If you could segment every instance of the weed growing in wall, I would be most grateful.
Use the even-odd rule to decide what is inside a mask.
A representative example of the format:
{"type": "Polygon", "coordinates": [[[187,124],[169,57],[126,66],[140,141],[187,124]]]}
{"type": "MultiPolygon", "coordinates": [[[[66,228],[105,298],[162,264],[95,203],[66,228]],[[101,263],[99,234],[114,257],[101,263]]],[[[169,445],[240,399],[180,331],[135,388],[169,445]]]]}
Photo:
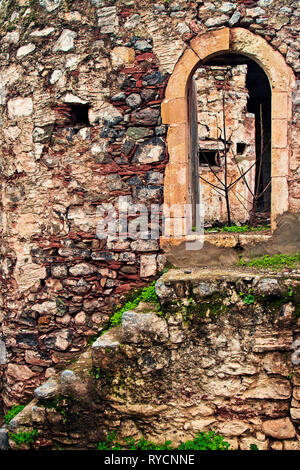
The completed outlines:
{"type": "Polygon", "coordinates": [[[47,409],[54,409],[59,413],[61,414],[63,423],[66,424],[68,419],[69,409],[69,397],[66,397],[61,394],[60,394],[56,397],[51,398],[47,399],[44,399],[42,402],[43,406],[47,409]]]}
{"type": "Polygon", "coordinates": [[[18,414],[24,409],[26,405],[13,405],[11,409],[4,415],[4,422],[7,424],[18,414]]]}
{"type": "Polygon", "coordinates": [[[10,437],[19,447],[24,444],[29,445],[34,443],[38,436],[38,430],[34,429],[30,431],[20,431],[17,433],[12,433],[9,435],[10,437]]]}
{"type": "Polygon", "coordinates": [[[96,446],[97,450],[229,450],[230,444],[224,440],[224,438],[213,431],[198,433],[194,439],[182,443],[177,447],[172,447],[171,441],[167,441],[163,444],[157,444],[142,438],[138,440],[134,440],[132,437],[125,439],[125,444],[121,444],[118,438],[116,431],[109,433],[105,441],[99,442],[96,446]]]}
{"type": "Polygon", "coordinates": [[[263,231],[270,230],[270,226],[269,225],[265,225],[254,227],[247,225],[240,226],[232,225],[233,226],[215,227],[207,228],[206,227],[205,232],[209,233],[210,232],[224,232],[235,233],[235,232],[239,233],[244,232],[263,231]]]}
{"type": "Polygon", "coordinates": [[[241,258],[238,263],[238,266],[244,266],[262,268],[282,269],[283,268],[294,268],[300,264],[300,253],[292,255],[276,254],[272,256],[268,255],[263,255],[265,256],[255,258],[247,262],[241,258]]]}
{"type": "Polygon", "coordinates": [[[129,310],[136,308],[140,302],[147,302],[152,303],[156,305],[158,314],[161,314],[161,308],[160,303],[155,291],[155,285],[156,281],[154,281],[147,287],[143,288],[140,294],[138,294],[132,299],[128,301],[119,309],[114,313],[110,319],[110,327],[117,326],[121,324],[123,313],[129,310]]]}

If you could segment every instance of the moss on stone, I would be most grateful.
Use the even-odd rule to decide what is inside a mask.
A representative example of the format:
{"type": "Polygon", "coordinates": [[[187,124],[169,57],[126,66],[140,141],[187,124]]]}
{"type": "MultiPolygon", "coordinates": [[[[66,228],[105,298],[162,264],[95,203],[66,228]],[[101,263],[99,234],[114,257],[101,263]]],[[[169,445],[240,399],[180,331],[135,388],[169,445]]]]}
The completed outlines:
{"type": "Polygon", "coordinates": [[[200,299],[196,299],[192,297],[190,298],[191,300],[190,304],[186,308],[187,313],[189,317],[193,317],[195,315],[202,317],[207,317],[215,320],[217,316],[228,311],[228,306],[224,304],[224,300],[227,296],[225,295],[227,294],[216,293],[200,299]]]}

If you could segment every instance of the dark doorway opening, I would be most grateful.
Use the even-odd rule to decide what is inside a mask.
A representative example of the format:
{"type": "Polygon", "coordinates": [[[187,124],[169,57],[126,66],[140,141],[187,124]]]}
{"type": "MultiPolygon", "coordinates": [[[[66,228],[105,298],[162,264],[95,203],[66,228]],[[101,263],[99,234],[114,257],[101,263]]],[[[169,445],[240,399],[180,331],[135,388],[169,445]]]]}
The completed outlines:
{"type": "MultiPolygon", "coordinates": [[[[271,89],[268,78],[262,68],[253,60],[245,56],[232,53],[227,54],[217,55],[203,62],[205,67],[247,65],[246,85],[249,95],[247,105],[247,111],[255,116],[255,186],[252,209],[249,215],[249,223],[252,225],[269,224],[270,220],[271,202],[271,89]]],[[[242,156],[246,150],[247,146],[244,142],[236,144],[236,153],[237,157],[242,156]]],[[[208,157],[213,159],[213,155],[208,157]]]]}

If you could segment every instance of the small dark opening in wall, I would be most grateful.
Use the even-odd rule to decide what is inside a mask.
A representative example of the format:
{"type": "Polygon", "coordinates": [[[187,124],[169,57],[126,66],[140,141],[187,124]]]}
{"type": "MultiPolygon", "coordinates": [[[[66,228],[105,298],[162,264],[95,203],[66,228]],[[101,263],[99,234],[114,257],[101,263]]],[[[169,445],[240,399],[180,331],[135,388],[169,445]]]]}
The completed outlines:
{"type": "Polygon", "coordinates": [[[206,166],[204,165],[211,166],[220,166],[220,158],[217,150],[207,150],[199,149],[199,164],[202,166],[206,166]]]}
{"type": "Polygon", "coordinates": [[[90,127],[89,117],[88,116],[89,104],[83,104],[63,103],[65,104],[60,104],[55,107],[56,121],[56,128],[72,128],[76,131],[84,127],[90,127]]]}
{"type": "Polygon", "coordinates": [[[89,105],[83,104],[85,105],[73,104],[71,105],[70,106],[70,119],[72,123],[73,126],[78,128],[90,126],[88,115],[88,113],[89,105]]]}
{"type": "Polygon", "coordinates": [[[236,151],[237,155],[243,155],[245,152],[247,145],[244,143],[237,143],[236,151]]]}

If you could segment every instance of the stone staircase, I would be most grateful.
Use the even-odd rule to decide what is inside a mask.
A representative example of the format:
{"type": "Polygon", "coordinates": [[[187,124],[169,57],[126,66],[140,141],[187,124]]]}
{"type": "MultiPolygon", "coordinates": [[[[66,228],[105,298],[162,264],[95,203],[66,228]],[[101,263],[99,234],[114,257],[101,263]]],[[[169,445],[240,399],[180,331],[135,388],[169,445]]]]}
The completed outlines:
{"type": "Polygon", "coordinates": [[[248,450],[253,443],[260,449],[300,449],[300,373],[295,345],[300,335],[300,320],[298,316],[300,291],[300,275],[296,273],[260,273],[244,268],[211,268],[173,269],[164,274],[156,283],[156,292],[161,305],[140,303],[136,309],[124,312],[121,325],[109,330],[98,338],[87,351],[65,370],[58,372],[35,390],[33,400],[5,427],[0,430],[0,444],[3,449],[35,448],[94,449],[97,442],[104,440],[108,432],[115,430],[121,439],[145,437],[159,443],[171,440],[173,445],[192,438],[200,431],[214,430],[220,434],[236,449],[248,450]],[[17,446],[12,434],[29,433],[33,430],[39,431],[34,443],[17,446]]]}

